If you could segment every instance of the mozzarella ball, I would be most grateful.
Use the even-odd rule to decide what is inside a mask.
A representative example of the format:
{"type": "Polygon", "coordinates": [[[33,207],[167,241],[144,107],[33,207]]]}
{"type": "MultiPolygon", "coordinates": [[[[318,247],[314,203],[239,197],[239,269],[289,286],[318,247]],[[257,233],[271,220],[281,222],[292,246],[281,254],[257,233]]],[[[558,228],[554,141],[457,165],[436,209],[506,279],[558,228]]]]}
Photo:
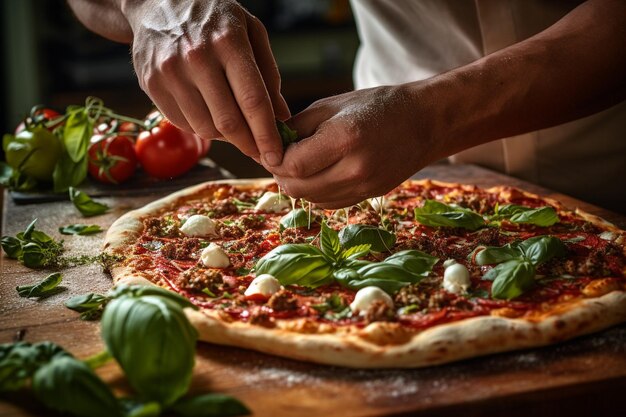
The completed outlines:
{"type": "Polygon", "coordinates": [[[203,250],[200,256],[201,261],[205,267],[221,268],[225,268],[229,266],[230,262],[228,256],[220,246],[214,243],[212,243],[203,250]]]}
{"type": "Polygon", "coordinates": [[[204,215],[191,215],[180,228],[181,232],[188,236],[195,237],[213,237],[217,236],[216,229],[215,221],[204,215]]]}
{"type": "Polygon", "coordinates": [[[395,307],[393,301],[389,295],[378,287],[372,286],[361,288],[356,294],[354,301],[349,305],[352,312],[363,314],[376,302],[381,301],[391,308],[395,307]]]}
{"type": "Polygon", "coordinates": [[[262,274],[253,279],[249,286],[244,293],[245,296],[261,295],[268,298],[279,291],[281,288],[281,284],[275,277],[270,274],[262,274]]]}
{"type": "Polygon", "coordinates": [[[271,212],[276,213],[290,207],[291,203],[289,199],[286,195],[281,195],[277,193],[273,192],[265,192],[262,196],[257,203],[255,207],[255,210],[267,212],[271,212]]]}
{"type": "Polygon", "coordinates": [[[449,263],[444,272],[443,287],[446,291],[456,294],[466,293],[471,284],[469,270],[463,265],[455,262],[453,263],[449,263]]]}

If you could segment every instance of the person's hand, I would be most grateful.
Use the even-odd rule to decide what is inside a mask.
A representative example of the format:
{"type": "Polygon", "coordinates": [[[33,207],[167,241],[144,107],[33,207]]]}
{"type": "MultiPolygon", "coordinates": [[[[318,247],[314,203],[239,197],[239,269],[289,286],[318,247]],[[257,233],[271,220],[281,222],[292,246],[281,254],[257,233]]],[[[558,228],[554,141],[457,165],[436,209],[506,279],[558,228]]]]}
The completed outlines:
{"type": "Polygon", "coordinates": [[[304,198],[323,208],[341,208],[360,202],[366,198],[380,195],[390,190],[424,166],[442,157],[441,148],[434,139],[429,118],[422,116],[421,107],[428,108],[430,103],[421,101],[419,107],[415,105],[418,100],[401,86],[376,88],[356,91],[318,101],[287,122],[304,139],[287,147],[282,165],[270,169],[276,180],[287,194],[295,198],[304,198]]]}
{"type": "Polygon", "coordinates": [[[282,147],[275,123],[276,118],[283,120],[290,116],[288,107],[280,92],[280,77],[269,43],[267,33],[261,22],[232,0],[205,0],[183,1],[160,1],[126,2],[123,11],[133,31],[132,51],[134,67],[141,87],[170,121],[181,129],[193,132],[206,139],[222,137],[236,146],[245,154],[264,163],[266,167],[280,164],[282,156],[282,147]]]}

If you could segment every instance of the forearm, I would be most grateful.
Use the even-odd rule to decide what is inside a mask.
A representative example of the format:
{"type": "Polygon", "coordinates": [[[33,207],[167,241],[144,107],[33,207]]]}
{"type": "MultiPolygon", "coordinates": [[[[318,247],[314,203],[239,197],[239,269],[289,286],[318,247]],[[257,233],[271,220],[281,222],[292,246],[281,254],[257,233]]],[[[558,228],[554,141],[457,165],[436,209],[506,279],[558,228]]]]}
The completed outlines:
{"type": "Polygon", "coordinates": [[[125,0],[67,0],[70,6],[79,20],[89,29],[98,34],[113,41],[124,43],[131,43],[133,35],[131,28],[126,17],[122,12],[122,2],[125,0]]]}
{"type": "Polygon", "coordinates": [[[442,157],[488,141],[556,125],[585,116],[609,107],[626,98],[626,56],[624,50],[626,35],[626,2],[593,0],[577,8],[546,30],[526,40],[492,54],[471,64],[422,82],[406,86],[421,109],[425,100],[429,104],[425,111],[431,119],[434,141],[441,145],[438,156],[442,157]]]}

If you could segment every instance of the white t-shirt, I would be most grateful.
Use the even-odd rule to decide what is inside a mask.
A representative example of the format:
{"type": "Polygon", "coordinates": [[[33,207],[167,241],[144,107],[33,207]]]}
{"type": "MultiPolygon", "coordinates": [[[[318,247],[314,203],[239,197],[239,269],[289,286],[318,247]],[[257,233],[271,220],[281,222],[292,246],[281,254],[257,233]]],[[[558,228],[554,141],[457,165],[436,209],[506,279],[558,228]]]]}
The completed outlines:
{"type": "MultiPolygon", "coordinates": [[[[543,0],[351,0],[361,41],[354,72],[356,89],[385,85],[392,85],[424,79],[474,61],[481,57],[527,38],[550,26],[578,5],[581,1],[543,0]]],[[[626,171],[626,101],[592,116],[551,128],[492,142],[473,148],[451,157],[452,162],[476,163],[574,196],[620,212],[624,212],[626,171]]]]}

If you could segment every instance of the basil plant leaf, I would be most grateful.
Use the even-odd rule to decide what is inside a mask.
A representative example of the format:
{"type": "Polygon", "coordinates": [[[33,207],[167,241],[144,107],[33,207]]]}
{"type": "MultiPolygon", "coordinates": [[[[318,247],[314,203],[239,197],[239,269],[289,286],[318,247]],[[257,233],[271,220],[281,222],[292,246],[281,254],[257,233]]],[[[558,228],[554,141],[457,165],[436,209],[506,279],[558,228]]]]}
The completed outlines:
{"type": "Polygon", "coordinates": [[[476,230],[486,225],[485,221],[482,216],[470,210],[461,207],[448,205],[432,200],[426,200],[423,207],[416,207],[414,210],[415,219],[422,224],[431,227],[447,227],[464,228],[470,230],[476,230]]]}
{"type": "Polygon", "coordinates": [[[329,258],[334,261],[338,261],[338,257],[341,252],[341,246],[338,234],[335,230],[331,228],[324,221],[322,224],[320,236],[320,246],[323,253],[329,258]]]}
{"type": "Polygon", "coordinates": [[[80,212],[83,216],[88,217],[99,215],[105,213],[109,209],[108,205],[94,201],[85,193],[70,186],[69,190],[69,194],[70,198],[74,205],[80,212]]]}
{"type": "Polygon", "coordinates": [[[494,276],[494,280],[491,288],[492,298],[509,300],[517,297],[533,287],[535,282],[534,278],[535,274],[535,269],[530,261],[509,260],[496,266],[493,270],[492,276],[494,276]]]}
{"type": "Polygon", "coordinates": [[[560,239],[552,236],[537,236],[528,239],[520,243],[519,246],[527,258],[535,265],[545,262],[554,257],[563,256],[566,251],[566,247],[560,239]]]}
{"type": "Polygon", "coordinates": [[[63,304],[70,309],[78,312],[82,312],[98,307],[108,300],[108,297],[100,294],[92,293],[84,294],[72,297],[63,304]]]}
{"type": "Polygon", "coordinates": [[[343,228],[338,234],[340,243],[344,248],[348,248],[359,245],[369,244],[372,251],[381,252],[389,252],[397,240],[395,234],[384,229],[375,227],[370,225],[350,224],[343,228]]]}
{"type": "Polygon", "coordinates": [[[341,258],[349,260],[355,260],[361,257],[368,255],[370,252],[370,244],[362,244],[353,246],[352,246],[345,250],[341,254],[341,258]]]}
{"type": "Polygon", "coordinates": [[[475,264],[481,265],[498,264],[510,260],[520,258],[524,254],[518,247],[518,245],[507,244],[501,247],[490,247],[478,248],[478,252],[474,258],[475,264]]]}
{"type": "Polygon", "coordinates": [[[298,141],[298,136],[297,132],[289,127],[285,122],[276,119],[276,124],[282,143],[284,149],[289,145],[298,141]]]}
{"type": "Polygon", "coordinates": [[[17,259],[21,257],[23,253],[22,246],[22,242],[18,239],[14,237],[8,236],[3,236],[0,241],[1,246],[4,251],[9,258],[13,259],[17,259]]]}
{"type": "Polygon", "coordinates": [[[57,272],[51,274],[39,283],[32,285],[27,285],[15,287],[20,297],[44,297],[52,295],[57,293],[59,289],[57,288],[62,280],[62,274],[57,272]]]}
{"type": "Polygon", "coordinates": [[[311,218],[308,211],[301,208],[296,208],[284,216],[280,219],[280,227],[281,231],[288,228],[292,228],[305,227],[309,228],[311,224],[317,222],[318,218],[311,218]]]}
{"type": "Polygon", "coordinates": [[[66,235],[90,235],[99,233],[103,231],[101,227],[98,225],[74,224],[65,226],[59,228],[59,233],[66,235]]]}
{"type": "MultiPolygon", "coordinates": [[[[392,295],[410,283],[398,280],[390,279],[390,276],[399,274],[389,274],[389,270],[392,269],[398,271],[403,268],[389,264],[387,270],[381,272],[380,268],[373,269],[367,277],[352,269],[347,268],[339,269],[333,273],[334,278],[343,286],[351,289],[356,290],[370,286],[375,286],[392,295]]],[[[380,263],[372,263],[372,265],[376,265],[380,263]]]]}
{"type": "Polygon", "coordinates": [[[69,116],[65,123],[63,131],[63,140],[67,154],[74,163],[77,163],[85,157],[93,130],[93,124],[84,108],[79,108],[71,111],[69,116]]]}
{"type": "Polygon", "coordinates": [[[257,275],[266,274],[271,274],[284,286],[296,284],[308,287],[316,287],[320,285],[328,283],[329,279],[332,279],[332,265],[328,260],[321,250],[314,246],[306,244],[285,244],[277,247],[260,259],[255,266],[255,271],[257,275]]]}
{"type": "Polygon", "coordinates": [[[216,394],[210,393],[180,400],[170,408],[177,415],[184,417],[222,417],[246,415],[250,414],[250,410],[242,403],[238,400],[230,396],[222,394],[216,394]]]}
{"type": "Polygon", "coordinates": [[[492,217],[497,220],[505,218],[513,223],[526,224],[531,224],[543,227],[548,227],[558,222],[559,218],[554,208],[550,206],[546,206],[538,208],[531,208],[523,206],[510,204],[498,208],[497,213],[492,217]]]}
{"type": "Polygon", "coordinates": [[[18,343],[0,344],[0,392],[14,391],[23,387],[39,367],[53,359],[58,357],[71,355],[59,346],[51,342],[41,342],[33,344],[26,342],[16,342],[18,343]]]}
{"type": "Polygon", "coordinates": [[[417,250],[405,250],[396,253],[390,256],[383,261],[382,263],[398,265],[402,267],[408,272],[414,275],[422,277],[428,276],[428,275],[432,270],[433,266],[438,262],[439,258],[430,255],[417,250]]]}
{"type": "Polygon", "coordinates": [[[53,172],[53,188],[54,192],[59,193],[67,192],[70,187],[74,187],[80,185],[87,176],[88,156],[86,155],[80,160],[75,163],[65,151],[57,163],[53,172]]]}
{"type": "Polygon", "coordinates": [[[68,356],[64,356],[55,359],[39,368],[33,376],[32,387],[37,398],[47,407],[61,412],[79,416],[104,417],[114,417],[123,415],[120,405],[108,386],[96,375],[90,367],[83,362],[68,356]]]}
{"type": "Polygon", "coordinates": [[[169,406],[186,393],[190,385],[195,357],[195,348],[198,334],[185,315],[180,305],[168,298],[155,295],[149,295],[134,297],[130,294],[125,294],[109,302],[103,314],[101,324],[101,334],[108,350],[123,369],[130,384],[143,400],[157,401],[165,407],[169,406]]]}

